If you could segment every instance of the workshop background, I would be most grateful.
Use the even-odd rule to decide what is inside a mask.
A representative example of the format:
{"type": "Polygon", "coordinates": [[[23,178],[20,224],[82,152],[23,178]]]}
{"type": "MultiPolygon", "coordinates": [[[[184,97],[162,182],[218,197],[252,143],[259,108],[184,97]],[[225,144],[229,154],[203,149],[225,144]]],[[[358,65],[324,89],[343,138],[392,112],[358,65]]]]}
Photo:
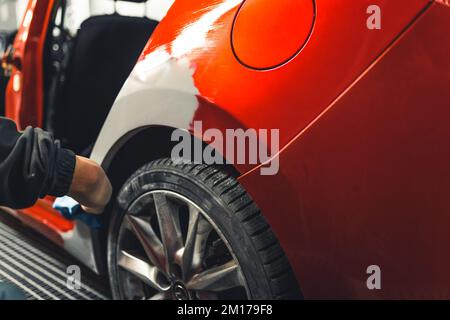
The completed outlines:
{"type": "MultiPolygon", "coordinates": [[[[5,280],[21,287],[29,300],[88,300],[109,299],[108,281],[103,277],[99,277],[83,266],[59,247],[51,243],[41,235],[26,227],[6,214],[0,212],[0,282],[5,280]],[[75,292],[67,289],[67,274],[68,266],[75,266],[81,267],[83,276],[81,289],[75,292]]],[[[74,35],[82,22],[91,16],[114,13],[115,9],[120,14],[127,16],[136,16],[141,17],[145,14],[150,19],[160,20],[175,0],[154,0],[147,3],[136,3],[119,1],[115,4],[110,0],[67,0],[66,27],[74,35]]],[[[11,43],[9,37],[13,37],[21,22],[29,0],[0,0],[0,58],[7,48],[7,43],[11,43]]],[[[9,78],[0,76],[0,115],[4,115],[4,89],[9,78]]],[[[0,67],[0,72],[4,71],[0,67]]]]}
{"type": "MultiPolygon", "coordinates": [[[[71,31],[75,31],[84,20],[93,15],[113,13],[115,4],[110,0],[68,0],[67,19],[67,26],[71,31]]],[[[168,9],[173,4],[174,0],[155,0],[144,3],[136,3],[117,1],[117,9],[118,13],[129,16],[143,16],[144,11],[147,17],[159,21],[168,9]]],[[[4,32],[16,30],[22,19],[28,0],[0,0],[0,32],[4,32]]],[[[0,42],[0,52],[5,49],[0,42]]]]}

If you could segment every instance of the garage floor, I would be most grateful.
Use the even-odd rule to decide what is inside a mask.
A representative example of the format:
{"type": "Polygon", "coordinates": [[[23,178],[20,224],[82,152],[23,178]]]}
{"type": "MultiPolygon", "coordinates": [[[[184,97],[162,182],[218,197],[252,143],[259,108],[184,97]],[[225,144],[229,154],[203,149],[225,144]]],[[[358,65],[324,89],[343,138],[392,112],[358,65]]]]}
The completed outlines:
{"type": "Polygon", "coordinates": [[[104,300],[109,298],[109,292],[106,279],[97,276],[83,267],[76,260],[69,256],[61,249],[38,234],[0,211],[0,281],[7,281],[16,284],[25,292],[29,300],[104,300]],[[67,287],[67,267],[71,265],[78,265],[81,269],[81,290],[72,290],[67,287]]]}

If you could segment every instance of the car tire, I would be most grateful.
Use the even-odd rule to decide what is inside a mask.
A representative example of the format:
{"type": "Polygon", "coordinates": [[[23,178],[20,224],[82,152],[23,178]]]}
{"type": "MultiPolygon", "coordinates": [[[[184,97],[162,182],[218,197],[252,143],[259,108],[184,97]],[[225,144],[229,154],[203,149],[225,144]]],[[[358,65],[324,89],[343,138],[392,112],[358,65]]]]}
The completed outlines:
{"type": "MultiPolygon", "coordinates": [[[[139,199],[152,196],[156,206],[156,198],[160,192],[170,192],[169,196],[175,195],[183,199],[188,199],[205,214],[204,221],[209,221],[230,250],[230,255],[235,259],[244,283],[246,298],[253,299],[294,299],[301,298],[299,287],[289,263],[276,237],[258,208],[244,189],[237,180],[217,167],[213,166],[190,164],[178,164],[169,159],[162,159],[151,162],[140,169],[131,176],[119,192],[116,203],[114,207],[109,230],[107,255],[110,280],[113,298],[118,299],[125,299],[124,291],[120,272],[124,272],[118,263],[118,257],[123,251],[119,251],[121,235],[129,231],[124,226],[125,216],[130,213],[130,206],[139,199]]],[[[177,293],[164,294],[164,299],[170,299],[176,298],[177,293]]],[[[181,211],[182,204],[171,205],[181,211]]],[[[156,235],[161,241],[162,235],[161,230],[156,235]]],[[[232,299],[237,297],[225,295],[226,299],[232,299]]],[[[149,299],[144,295],[141,299],[149,299]]]]}

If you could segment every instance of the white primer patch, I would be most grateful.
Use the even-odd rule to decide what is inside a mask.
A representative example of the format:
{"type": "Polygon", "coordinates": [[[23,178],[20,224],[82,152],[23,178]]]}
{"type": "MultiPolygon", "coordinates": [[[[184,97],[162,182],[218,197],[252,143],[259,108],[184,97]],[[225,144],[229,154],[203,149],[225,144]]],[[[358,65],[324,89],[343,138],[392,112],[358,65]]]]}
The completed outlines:
{"type": "Polygon", "coordinates": [[[228,0],[218,5],[205,14],[196,22],[186,27],[172,44],[170,53],[167,46],[161,46],[149,54],[142,60],[138,62],[119,94],[105,122],[94,148],[91,158],[99,163],[103,162],[110,149],[126,134],[138,128],[153,125],[159,125],[188,130],[198,107],[197,97],[200,93],[194,82],[194,77],[195,70],[187,55],[193,50],[207,45],[207,34],[214,26],[217,20],[230,10],[240,4],[243,0],[228,0]]]}

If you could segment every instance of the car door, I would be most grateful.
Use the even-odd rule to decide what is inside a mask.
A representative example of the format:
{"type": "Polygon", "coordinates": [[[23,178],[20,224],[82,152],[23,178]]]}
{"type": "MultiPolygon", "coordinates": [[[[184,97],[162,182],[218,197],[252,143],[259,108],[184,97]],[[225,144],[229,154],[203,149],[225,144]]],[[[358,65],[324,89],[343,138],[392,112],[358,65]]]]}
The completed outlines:
{"type": "Polygon", "coordinates": [[[43,123],[43,55],[45,39],[52,10],[55,0],[29,0],[27,7],[13,44],[9,49],[3,58],[4,65],[11,75],[6,91],[5,98],[5,115],[17,122],[18,127],[22,129],[29,125],[41,127],[43,123]]]}
{"type": "MultiPolygon", "coordinates": [[[[7,50],[3,57],[3,66],[10,78],[6,89],[5,110],[5,115],[15,121],[21,130],[29,125],[37,127],[43,127],[44,81],[43,53],[48,26],[50,22],[54,5],[59,0],[29,0],[25,12],[13,43],[7,50]]],[[[74,226],[73,222],[68,221],[52,208],[53,198],[48,197],[38,201],[35,206],[13,213],[21,221],[37,230],[58,244],[62,245],[63,241],[60,234],[72,230],[74,226]]]]}

